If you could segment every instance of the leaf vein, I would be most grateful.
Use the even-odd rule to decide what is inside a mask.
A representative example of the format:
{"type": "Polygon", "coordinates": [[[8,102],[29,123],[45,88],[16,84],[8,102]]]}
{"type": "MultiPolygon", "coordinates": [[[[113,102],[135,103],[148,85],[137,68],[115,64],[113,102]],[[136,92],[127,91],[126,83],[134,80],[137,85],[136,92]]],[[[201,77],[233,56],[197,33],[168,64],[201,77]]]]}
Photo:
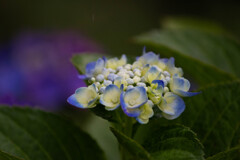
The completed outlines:
{"type": "Polygon", "coordinates": [[[20,151],[21,151],[21,154],[22,152],[25,157],[26,158],[29,160],[30,160],[29,156],[22,150],[22,148],[17,145],[17,144],[13,142],[11,138],[5,134],[0,130],[0,132],[1,132],[4,137],[5,135],[5,139],[6,137],[15,147],[16,148],[20,151]]]}
{"type": "Polygon", "coordinates": [[[10,116],[9,115],[5,116],[7,115],[3,115],[3,113],[0,113],[1,114],[6,117],[8,117],[8,119],[12,120],[13,123],[20,128],[32,138],[33,138],[33,140],[37,143],[39,147],[48,158],[48,159],[53,160],[49,154],[43,147],[36,138],[36,137],[33,136],[28,130],[17,123],[17,121],[10,116]]]}

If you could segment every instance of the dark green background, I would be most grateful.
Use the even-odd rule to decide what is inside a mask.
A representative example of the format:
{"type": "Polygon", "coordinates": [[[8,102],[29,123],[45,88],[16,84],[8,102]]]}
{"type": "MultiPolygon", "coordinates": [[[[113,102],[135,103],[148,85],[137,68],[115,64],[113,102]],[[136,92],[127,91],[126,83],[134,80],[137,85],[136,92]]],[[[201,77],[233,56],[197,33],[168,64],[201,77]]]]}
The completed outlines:
{"type": "Polygon", "coordinates": [[[240,1],[233,1],[229,0],[219,1],[210,1],[206,0],[198,1],[158,0],[89,0],[85,1],[81,0],[43,0],[39,1],[15,0],[0,0],[0,15],[1,19],[0,32],[0,43],[6,43],[19,33],[19,32],[27,30],[38,30],[43,31],[72,29],[77,30],[84,35],[91,37],[105,48],[106,52],[119,55],[123,53],[130,54],[134,54],[138,55],[141,50],[141,46],[136,46],[131,43],[131,37],[154,28],[158,28],[161,20],[170,16],[186,16],[202,18],[218,22],[230,30],[237,35],[240,35],[240,23],[239,19],[240,13],[240,1]]]}

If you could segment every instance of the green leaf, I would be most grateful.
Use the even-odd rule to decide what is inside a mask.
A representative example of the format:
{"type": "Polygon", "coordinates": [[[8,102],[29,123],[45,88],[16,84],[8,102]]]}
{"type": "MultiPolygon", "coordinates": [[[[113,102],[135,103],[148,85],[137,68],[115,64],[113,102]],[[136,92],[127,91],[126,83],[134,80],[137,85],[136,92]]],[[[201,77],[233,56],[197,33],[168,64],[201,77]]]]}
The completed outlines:
{"type": "Polygon", "coordinates": [[[83,129],[93,137],[98,143],[104,152],[106,156],[106,159],[111,160],[121,160],[119,149],[119,145],[116,138],[112,133],[110,129],[109,129],[111,125],[108,121],[105,120],[100,117],[96,116],[93,114],[91,114],[91,120],[87,122],[83,129]]]}
{"type": "Polygon", "coordinates": [[[221,152],[211,157],[207,158],[207,160],[239,160],[240,156],[240,146],[238,146],[227,150],[223,152],[221,152]]]}
{"type": "MultiPolygon", "coordinates": [[[[110,128],[113,133],[116,137],[118,141],[123,147],[126,151],[128,151],[127,153],[131,155],[132,156],[134,157],[132,159],[146,160],[150,158],[150,154],[139,144],[136,141],[125,135],[119,131],[113,128],[110,128]]],[[[124,156],[126,156],[125,154],[124,156]]]]}
{"type": "Polygon", "coordinates": [[[72,57],[71,61],[72,63],[76,68],[80,74],[84,74],[85,72],[85,68],[86,64],[88,64],[90,62],[96,61],[97,59],[102,57],[103,55],[104,54],[96,53],[80,53],[82,54],[77,54],[72,57]]]}
{"type": "MultiPolygon", "coordinates": [[[[181,123],[191,128],[193,131],[197,133],[199,138],[203,144],[205,148],[205,152],[207,156],[211,156],[219,152],[223,151],[240,144],[240,85],[240,81],[236,81],[231,83],[223,83],[219,85],[215,85],[202,90],[202,93],[196,96],[189,98],[185,98],[186,105],[186,109],[180,117],[171,123],[181,123]]],[[[162,123],[169,123],[169,121],[162,119],[162,123]]]]}
{"type": "Polygon", "coordinates": [[[213,21],[209,21],[204,19],[200,19],[195,17],[168,17],[161,22],[161,26],[164,28],[169,29],[191,29],[197,30],[214,33],[221,33],[221,34],[226,32],[223,28],[214,22],[213,21]]]}
{"type": "Polygon", "coordinates": [[[135,136],[135,140],[139,142],[151,155],[153,160],[154,159],[175,160],[181,160],[185,159],[192,160],[203,160],[204,152],[203,153],[203,148],[201,144],[197,138],[196,134],[187,127],[180,125],[175,125],[165,126],[159,121],[153,121],[153,120],[148,123],[150,124],[140,126],[135,136]]]}
{"type": "Polygon", "coordinates": [[[2,106],[0,109],[0,150],[11,155],[24,159],[29,160],[53,160],[57,159],[58,160],[93,159],[105,159],[104,154],[95,141],[87,134],[82,131],[70,122],[56,115],[38,110],[27,108],[11,108],[2,106]]]}
{"type": "Polygon", "coordinates": [[[183,68],[183,70],[197,82],[203,86],[208,84],[217,82],[230,80],[236,78],[236,76],[240,77],[240,71],[239,69],[240,65],[239,61],[240,57],[240,45],[237,41],[233,39],[220,34],[209,33],[198,30],[186,29],[167,29],[163,30],[157,30],[146,33],[135,38],[137,43],[145,45],[154,50],[160,52],[160,54],[168,57],[172,56],[175,57],[177,65],[183,68]]]}
{"type": "Polygon", "coordinates": [[[0,160],[23,160],[19,158],[17,157],[15,157],[4,152],[0,151],[0,160]]]}

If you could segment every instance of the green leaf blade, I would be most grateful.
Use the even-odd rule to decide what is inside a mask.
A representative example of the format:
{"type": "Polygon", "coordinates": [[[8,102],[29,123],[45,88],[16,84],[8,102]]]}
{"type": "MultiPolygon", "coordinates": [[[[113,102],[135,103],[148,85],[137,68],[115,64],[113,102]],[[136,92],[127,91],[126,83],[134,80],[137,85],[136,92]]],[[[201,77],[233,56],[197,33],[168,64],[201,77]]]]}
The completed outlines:
{"type": "Polygon", "coordinates": [[[181,160],[185,159],[194,160],[203,160],[204,156],[203,147],[197,138],[196,134],[188,128],[181,125],[177,125],[165,126],[159,123],[159,121],[154,121],[149,124],[139,126],[139,127],[133,139],[129,137],[117,130],[113,128],[111,130],[118,140],[121,146],[126,150],[128,154],[126,159],[150,159],[155,160],[159,159],[170,160],[181,160]]]}
{"type": "Polygon", "coordinates": [[[83,132],[73,125],[67,121],[53,114],[31,109],[25,108],[16,108],[0,107],[0,134],[0,140],[5,139],[4,143],[0,143],[0,149],[5,152],[18,157],[25,159],[33,160],[42,159],[70,159],[104,159],[104,155],[94,140],[92,140],[90,136],[83,132]],[[96,154],[90,154],[93,149],[96,154]],[[13,145],[15,149],[12,148],[13,145]]]}
{"type": "Polygon", "coordinates": [[[17,157],[10,155],[4,152],[0,151],[0,159],[3,160],[24,160],[17,157]]]}
{"type": "Polygon", "coordinates": [[[161,119],[161,123],[180,123],[190,127],[193,131],[197,133],[199,138],[203,144],[205,148],[205,152],[207,156],[211,156],[220,152],[236,146],[240,144],[240,96],[240,81],[233,81],[235,82],[223,83],[217,85],[213,85],[206,88],[202,90],[202,93],[194,97],[189,98],[185,98],[186,105],[186,109],[183,113],[178,119],[171,121],[161,119]]]}
{"type": "Polygon", "coordinates": [[[211,87],[205,90],[202,94],[187,100],[186,104],[191,107],[187,111],[182,118],[185,124],[188,123],[191,128],[198,133],[203,143],[206,148],[208,155],[212,154],[217,153],[235,145],[239,144],[240,136],[239,137],[240,129],[240,107],[239,109],[240,103],[240,81],[235,81],[237,82],[223,84],[219,86],[211,87]],[[187,115],[189,112],[193,112],[189,118],[187,115]]]}
{"type": "Polygon", "coordinates": [[[135,39],[137,43],[142,44],[154,49],[156,51],[160,52],[160,54],[168,57],[172,56],[175,57],[177,64],[184,69],[185,72],[187,73],[202,86],[206,85],[206,84],[235,79],[237,76],[240,77],[240,73],[239,69],[240,65],[238,61],[240,58],[240,44],[235,40],[231,38],[227,37],[223,35],[215,34],[196,30],[186,29],[167,29],[163,30],[156,30],[139,36],[135,39]]]}
{"type": "Polygon", "coordinates": [[[211,157],[207,158],[207,160],[239,160],[240,156],[240,147],[238,146],[233,148],[232,148],[225,151],[219,153],[211,157]]]}
{"type": "Polygon", "coordinates": [[[196,134],[188,128],[181,125],[175,125],[165,126],[159,123],[159,121],[152,121],[150,124],[143,126],[140,127],[137,132],[135,136],[135,139],[152,155],[153,159],[159,159],[174,160],[172,159],[178,160],[183,159],[200,160],[204,159],[203,156],[204,156],[203,147],[197,138],[196,134]]]}

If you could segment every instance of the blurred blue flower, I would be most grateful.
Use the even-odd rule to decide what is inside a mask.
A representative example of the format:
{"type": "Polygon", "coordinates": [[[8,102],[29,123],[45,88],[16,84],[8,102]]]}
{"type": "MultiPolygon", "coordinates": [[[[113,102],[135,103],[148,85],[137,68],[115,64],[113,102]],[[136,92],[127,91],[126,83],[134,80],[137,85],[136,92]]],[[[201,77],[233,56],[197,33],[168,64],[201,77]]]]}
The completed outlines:
{"type": "Polygon", "coordinates": [[[0,103],[4,103],[12,105],[15,104],[36,106],[48,110],[55,110],[60,108],[63,104],[66,105],[65,98],[77,88],[85,85],[83,81],[77,78],[77,72],[71,64],[70,59],[73,54],[86,51],[91,52],[97,52],[101,51],[99,46],[87,38],[82,36],[76,32],[70,31],[65,32],[52,32],[46,33],[28,32],[20,34],[12,41],[7,50],[0,49],[0,73],[1,77],[0,82],[0,103]]]}

